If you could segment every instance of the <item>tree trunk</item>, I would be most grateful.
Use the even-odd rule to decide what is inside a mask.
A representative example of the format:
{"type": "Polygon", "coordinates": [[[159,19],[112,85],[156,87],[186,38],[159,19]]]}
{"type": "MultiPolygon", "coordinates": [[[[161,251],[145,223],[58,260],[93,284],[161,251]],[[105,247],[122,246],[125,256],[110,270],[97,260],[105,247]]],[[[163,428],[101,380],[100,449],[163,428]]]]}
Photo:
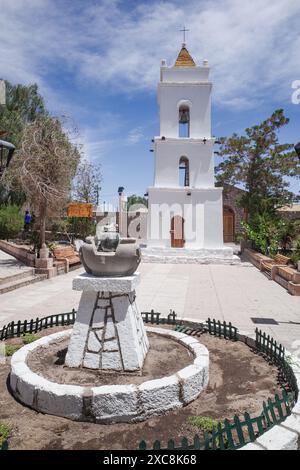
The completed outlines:
{"type": "Polygon", "coordinates": [[[40,239],[39,248],[45,248],[46,246],[45,232],[46,230],[46,215],[47,205],[46,200],[43,200],[40,204],[39,218],[40,220],[40,239]]]}

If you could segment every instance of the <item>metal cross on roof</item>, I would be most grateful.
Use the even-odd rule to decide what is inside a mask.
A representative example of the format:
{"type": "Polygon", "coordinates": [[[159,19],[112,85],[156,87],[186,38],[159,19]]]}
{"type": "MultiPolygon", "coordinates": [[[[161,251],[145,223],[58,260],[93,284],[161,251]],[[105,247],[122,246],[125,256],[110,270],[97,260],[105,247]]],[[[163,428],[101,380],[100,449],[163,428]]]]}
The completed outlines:
{"type": "Polygon", "coordinates": [[[182,32],[183,32],[183,42],[185,45],[186,39],[186,32],[189,32],[189,30],[185,28],[185,25],[182,30],[179,31],[182,32]]]}

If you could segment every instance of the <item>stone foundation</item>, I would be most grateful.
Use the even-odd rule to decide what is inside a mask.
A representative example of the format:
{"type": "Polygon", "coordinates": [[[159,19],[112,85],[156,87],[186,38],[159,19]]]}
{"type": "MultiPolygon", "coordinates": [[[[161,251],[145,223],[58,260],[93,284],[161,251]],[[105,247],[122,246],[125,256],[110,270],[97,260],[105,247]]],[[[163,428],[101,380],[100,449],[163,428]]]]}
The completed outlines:
{"type": "Polygon", "coordinates": [[[66,366],[71,367],[83,367],[93,369],[110,370],[126,372],[131,372],[141,369],[149,348],[149,344],[142,318],[135,301],[135,288],[139,281],[139,273],[129,277],[111,278],[99,278],[85,274],[74,279],[73,286],[74,290],[83,290],[81,299],[66,358],[66,366]]]}

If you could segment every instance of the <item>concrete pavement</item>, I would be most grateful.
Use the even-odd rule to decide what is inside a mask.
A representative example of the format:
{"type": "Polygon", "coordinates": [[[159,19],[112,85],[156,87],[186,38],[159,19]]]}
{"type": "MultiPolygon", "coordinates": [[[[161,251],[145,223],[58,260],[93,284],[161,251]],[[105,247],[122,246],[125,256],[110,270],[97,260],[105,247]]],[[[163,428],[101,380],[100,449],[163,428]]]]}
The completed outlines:
{"type": "Polygon", "coordinates": [[[32,271],[32,269],[1,250],[0,251],[0,281],[3,281],[8,277],[32,271]]]}
{"type": "MultiPolygon", "coordinates": [[[[257,326],[291,349],[293,341],[300,340],[300,297],[293,297],[275,282],[270,281],[251,264],[246,263],[236,266],[208,265],[188,265],[154,264],[142,263],[139,268],[141,275],[141,283],[137,292],[137,301],[141,311],[149,311],[153,309],[167,315],[171,309],[176,311],[180,318],[191,318],[197,320],[211,318],[230,321],[241,329],[251,331],[257,326]],[[258,318],[261,323],[255,324],[252,318],[258,318]]],[[[65,275],[56,277],[0,296],[0,327],[13,320],[22,320],[70,311],[78,306],[80,292],[72,291],[72,279],[84,270],[77,270],[65,275]]]]}

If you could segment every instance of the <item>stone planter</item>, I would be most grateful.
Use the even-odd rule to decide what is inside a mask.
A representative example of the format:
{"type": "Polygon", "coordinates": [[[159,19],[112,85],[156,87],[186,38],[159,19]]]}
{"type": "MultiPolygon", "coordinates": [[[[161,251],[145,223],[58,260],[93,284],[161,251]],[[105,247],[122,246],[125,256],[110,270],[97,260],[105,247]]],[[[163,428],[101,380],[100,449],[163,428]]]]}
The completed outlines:
{"type": "Polygon", "coordinates": [[[35,266],[36,262],[36,253],[27,253],[26,257],[27,259],[27,264],[33,267],[35,266]]]}

